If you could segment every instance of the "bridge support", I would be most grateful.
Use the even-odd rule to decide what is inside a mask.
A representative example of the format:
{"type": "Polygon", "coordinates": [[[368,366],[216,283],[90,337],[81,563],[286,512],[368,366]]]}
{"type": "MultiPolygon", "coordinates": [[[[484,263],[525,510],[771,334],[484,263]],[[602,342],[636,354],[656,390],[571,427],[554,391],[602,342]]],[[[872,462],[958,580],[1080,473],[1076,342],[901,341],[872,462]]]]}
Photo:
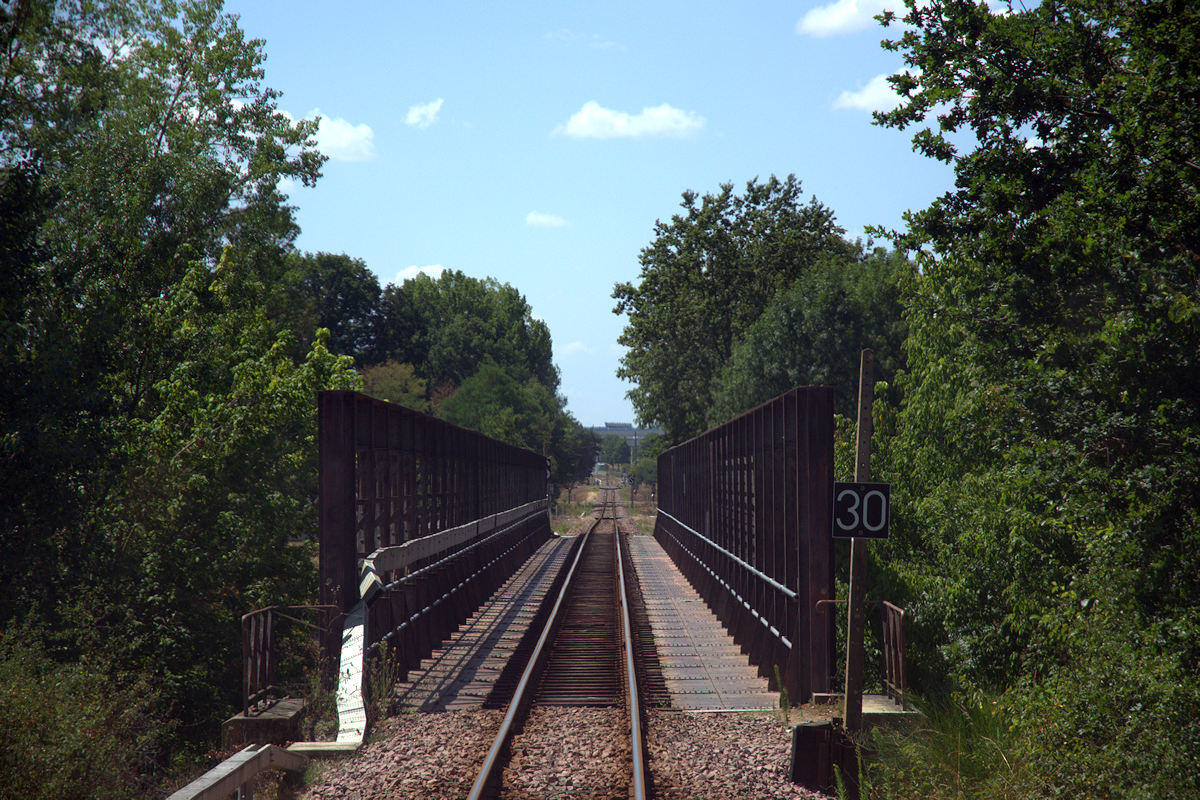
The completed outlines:
{"type": "Polygon", "coordinates": [[[833,391],[825,387],[798,388],[659,455],[659,508],[655,536],[773,687],[785,689],[793,703],[807,702],[814,692],[829,692],[835,663],[833,616],[816,605],[834,597],[833,558],[831,534],[833,479],[833,391]]]}

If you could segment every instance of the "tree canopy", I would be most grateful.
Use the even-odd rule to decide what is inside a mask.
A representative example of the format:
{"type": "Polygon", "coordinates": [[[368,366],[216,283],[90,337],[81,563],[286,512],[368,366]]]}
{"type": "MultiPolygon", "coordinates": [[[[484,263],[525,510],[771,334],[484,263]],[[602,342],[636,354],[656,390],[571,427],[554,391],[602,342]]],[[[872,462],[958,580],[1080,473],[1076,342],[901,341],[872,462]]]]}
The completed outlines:
{"type": "Polygon", "coordinates": [[[916,253],[920,272],[906,293],[909,368],[893,454],[897,507],[907,511],[886,564],[920,610],[924,667],[953,676],[959,685],[1004,693],[1022,709],[1016,720],[1017,747],[1045,796],[1191,797],[1200,793],[1200,726],[1194,713],[1200,698],[1194,665],[1200,652],[1200,372],[1200,134],[1200,7],[1182,2],[1128,3],[1111,0],[1053,0],[1000,12],[962,0],[906,1],[905,28],[887,46],[901,53],[908,68],[891,79],[903,98],[896,110],[876,115],[882,125],[914,129],[914,147],[955,167],[956,187],[924,209],[911,213],[895,241],[916,253]]]}
{"type": "MultiPolygon", "coordinates": [[[[306,549],[283,547],[287,538],[312,534],[315,524],[315,392],[358,385],[349,363],[331,354],[320,337],[301,348],[278,320],[295,223],[278,185],[286,178],[310,185],[320,174],[312,121],[295,122],[276,107],[277,94],[262,85],[262,42],[249,41],[218,1],[101,3],[60,1],[0,6],[0,52],[5,53],[0,95],[0,358],[6,377],[0,389],[0,626],[75,666],[62,679],[81,686],[112,687],[112,696],[59,696],[59,702],[118,708],[127,696],[119,686],[145,683],[137,725],[117,737],[73,738],[76,762],[89,765],[64,784],[40,755],[36,724],[5,751],[52,796],[131,796],[143,777],[128,766],[169,764],[171,733],[204,740],[237,697],[237,618],[252,607],[307,597],[314,578],[306,549]]],[[[5,644],[2,674],[36,682],[41,657],[5,644]]],[[[21,696],[0,690],[0,704],[21,696]]]]}
{"type": "Polygon", "coordinates": [[[378,280],[362,260],[347,255],[320,252],[313,254],[289,254],[287,261],[287,273],[284,278],[289,302],[285,311],[285,321],[305,339],[310,340],[317,327],[330,330],[329,347],[333,352],[351,356],[359,366],[378,362],[375,339],[379,322],[381,289],[378,280]]]}
{"type": "Polygon", "coordinates": [[[439,414],[449,422],[476,430],[486,435],[549,456],[551,463],[551,480],[557,484],[567,484],[577,479],[578,463],[587,447],[582,426],[565,409],[565,403],[535,378],[517,379],[510,370],[486,360],[478,370],[441,404],[439,414]]]}
{"type": "Polygon", "coordinates": [[[513,287],[490,278],[476,279],[455,270],[447,270],[436,280],[423,273],[398,285],[392,283],[383,290],[376,337],[376,362],[388,359],[413,364],[419,376],[432,387],[445,383],[458,387],[489,360],[513,372],[519,380],[534,378],[552,392],[557,392],[559,377],[553,362],[550,332],[544,322],[535,318],[525,298],[513,287]]]}
{"type": "MultiPolygon", "coordinates": [[[[901,300],[901,283],[912,275],[912,264],[896,252],[879,248],[870,253],[830,256],[819,261],[773,298],[739,339],[714,384],[713,401],[708,411],[708,426],[717,425],[796,386],[825,385],[835,388],[834,411],[849,418],[855,414],[860,349],[870,347],[875,353],[876,375],[882,382],[892,381],[904,364],[903,345],[907,331],[901,300]]],[[[891,392],[893,403],[899,397],[891,392]]]]}
{"type": "Polygon", "coordinates": [[[599,455],[601,461],[611,464],[625,464],[630,462],[631,448],[624,438],[615,434],[606,434],[601,438],[599,455]]]}
{"type": "MultiPolygon", "coordinates": [[[[618,302],[613,312],[629,317],[619,341],[628,348],[617,374],[635,384],[628,394],[642,423],[663,425],[668,440],[678,442],[703,431],[708,425],[771,397],[776,385],[793,378],[840,379],[845,366],[835,361],[849,350],[856,354],[868,327],[877,323],[887,328],[872,338],[885,341],[894,361],[899,358],[899,309],[895,303],[877,310],[870,307],[870,292],[886,297],[888,288],[868,286],[870,277],[896,281],[902,272],[895,267],[880,270],[879,263],[891,263],[885,255],[864,256],[857,246],[845,240],[831,210],[815,199],[803,201],[801,182],[791,174],[785,179],[751,180],[740,195],[727,183],[715,194],[683,193],[683,212],[655,225],[653,242],[641,251],[639,282],[617,284],[612,295],[618,302]],[[775,324],[765,322],[752,334],[755,325],[786,291],[810,313],[810,340],[767,354],[756,349],[775,324]],[[838,325],[824,331],[825,338],[840,342],[836,351],[817,351],[811,337],[820,336],[819,325],[838,325]],[[761,358],[774,359],[769,375],[754,374],[761,358]],[[805,299],[804,294],[820,294],[821,310],[805,299]],[[841,273],[862,274],[853,291],[844,287],[856,280],[841,273]],[[844,297],[855,294],[856,307],[844,297]],[[815,357],[811,370],[803,363],[815,357]]],[[[771,313],[775,322],[790,312],[777,305],[771,313]]]]}

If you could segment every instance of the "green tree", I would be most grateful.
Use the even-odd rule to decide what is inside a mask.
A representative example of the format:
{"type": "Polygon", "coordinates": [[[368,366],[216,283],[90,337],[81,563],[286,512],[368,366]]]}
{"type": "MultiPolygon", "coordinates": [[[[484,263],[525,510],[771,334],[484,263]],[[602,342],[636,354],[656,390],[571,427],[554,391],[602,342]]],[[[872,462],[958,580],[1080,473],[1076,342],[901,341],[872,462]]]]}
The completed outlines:
{"type": "Polygon", "coordinates": [[[8,734],[0,751],[0,771],[6,778],[0,786],[0,800],[61,800],[65,798],[93,798],[97,800],[121,800],[147,794],[143,777],[155,751],[155,739],[163,733],[153,717],[155,690],[148,680],[117,681],[86,663],[58,663],[46,656],[48,648],[43,632],[23,627],[0,633],[0,722],[8,734]]]}
{"type": "Polygon", "coordinates": [[[602,439],[600,445],[600,460],[610,464],[624,464],[630,462],[631,448],[624,438],[615,434],[606,434],[602,439]]]}
{"type": "Polygon", "coordinates": [[[565,403],[536,379],[530,378],[521,381],[508,370],[488,360],[441,405],[438,414],[451,423],[476,430],[488,436],[546,455],[551,461],[551,482],[565,484],[573,480],[588,442],[580,436],[581,426],[564,408],[565,403]]]}
{"type": "Polygon", "coordinates": [[[570,445],[570,451],[574,452],[574,470],[571,476],[571,482],[582,482],[590,478],[599,458],[600,440],[597,434],[589,429],[585,428],[572,417],[572,439],[570,445]]]}
{"type": "Polygon", "coordinates": [[[332,352],[352,356],[357,364],[376,363],[374,339],[380,302],[381,290],[378,280],[362,260],[345,254],[318,253],[314,254],[291,254],[287,260],[287,273],[284,279],[288,286],[288,327],[297,332],[303,341],[311,341],[316,327],[330,330],[329,347],[332,352]]]}
{"type": "Polygon", "coordinates": [[[551,338],[546,323],[534,318],[526,299],[513,287],[490,278],[480,280],[448,269],[437,280],[422,274],[399,285],[389,284],[383,291],[377,337],[377,356],[415,365],[418,375],[432,387],[447,382],[457,386],[476,373],[487,359],[513,372],[520,380],[535,378],[552,393],[558,389],[558,372],[552,361],[551,338]]]}
{"type": "Polygon", "coordinates": [[[637,481],[639,485],[649,485],[657,482],[657,459],[644,456],[638,458],[631,468],[631,474],[637,481]]]}
{"type": "Polygon", "coordinates": [[[707,423],[713,426],[799,385],[825,385],[835,387],[835,410],[848,418],[855,415],[860,350],[868,347],[874,350],[877,380],[891,383],[903,365],[903,345],[907,332],[900,295],[902,281],[912,275],[912,265],[898,253],[879,250],[852,258],[829,257],[817,263],[774,298],[734,346],[733,352],[717,381],[707,423]]]}
{"type": "Polygon", "coordinates": [[[281,178],[315,181],[322,158],[312,149],[313,122],[292,123],[274,104],[275,92],[261,87],[261,43],[246,41],[232,18],[221,14],[219,1],[184,4],[24,3],[4,6],[0,45],[8,57],[0,90],[0,184],[6,208],[6,259],[14,269],[4,285],[2,354],[6,373],[21,380],[5,385],[2,502],[4,610],[52,600],[43,594],[55,581],[17,580],[27,574],[53,575],[61,553],[92,553],[87,511],[107,502],[124,459],[117,439],[129,421],[154,412],[155,386],[184,355],[157,337],[153,308],[198,262],[214,270],[226,245],[236,245],[240,259],[265,281],[279,274],[281,250],[295,230],[277,187],[281,178]]]}
{"type": "Polygon", "coordinates": [[[276,108],[277,93],[262,86],[262,42],[249,41],[217,0],[96,4],[64,0],[0,6],[0,50],[5,56],[0,92],[0,203],[4,275],[0,280],[0,362],[6,375],[0,402],[0,622],[30,618],[44,622],[55,659],[86,661],[83,675],[154,676],[160,730],[204,739],[237,697],[237,617],[251,607],[309,594],[313,572],[302,548],[284,547],[287,538],[311,533],[315,522],[315,391],[358,384],[352,370],[319,340],[299,364],[293,340],[268,312],[285,294],[284,257],[297,230],[278,184],[284,178],[313,183],[323,160],[314,148],[315,122],[294,122],[276,108]]]}
{"type": "Polygon", "coordinates": [[[842,238],[831,211],[814,199],[803,203],[801,183],[791,174],[785,180],[749,181],[743,194],[735,194],[732,184],[723,184],[718,194],[699,197],[692,191],[683,193],[683,212],[655,225],[655,240],[640,253],[641,272],[637,283],[619,283],[614,289],[615,313],[629,316],[618,342],[628,348],[617,374],[637,384],[628,392],[640,421],[663,425],[670,440],[679,441],[703,431],[713,399],[714,380],[732,356],[735,343],[752,325],[775,296],[824,257],[834,254],[851,255],[852,247],[842,238]]]}
{"type": "Polygon", "coordinates": [[[414,367],[410,364],[401,364],[394,361],[388,361],[382,364],[365,367],[361,372],[364,382],[364,392],[380,399],[426,413],[430,410],[426,382],[416,376],[414,367]]]}
{"type": "Polygon", "coordinates": [[[907,1],[906,30],[888,46],[903,53],[908,69],[891,79],[903,102],[877,119],[884,125],[917,128],[912,140],[920,152],[954,165],[957,188],[912,215],[896,242],[917,252],[920,273],[908,293],[909,371],[894,456],[900,490],[893,496],[907,517],[887,547],[923,618],[917,623],[927,665],[941,659],[963,681],[1014,694],[1027,758],[1047,796],[1193,797],[1200,793],[1200,722],[1188,709],[1200,708],[1194,667],[1200,648],[1200,378],[1200,275],[1200,8],[1188,3],[1055,0],[1002,13],[961,0],[907,1]]]}
{"type": "Polygon", "coordinates": [[[667,448],[667,440],[664,435],[656,433],[649,433],[637,443],[636,452],[631,455],[636,459],[632,466],[631,472],[641,485],[657,484],[657,462],[659,454],[667,448]]]}
{"type": "Polygon", "coordinates": [[[89,559],[92,568],[73,579],[75,590],[65,605],[78,629],[73,635],[82,650],[117,668],[155,676],[155,687],[178,721],[215,732],[239,686],[240,616],[250,609],[278,603],[307,601],[315,592],[311,547],[289,546],[289,540],[315,537],[317,461],[315,399],[318,389],[358,387],[349,359],[329,353],[323,329],[305,361],[294,363],[292,335],[274,330],[261,301],[263,290],[231,248],[214,274],[198,263],[153,309],[154,335],[166,346],[178,346],[181,356],[155,385],[142,413],[120,422],[114,437],[123,468],[112,477],[106,501],[90,510],[86,521],[95,534],[89,559]]]}

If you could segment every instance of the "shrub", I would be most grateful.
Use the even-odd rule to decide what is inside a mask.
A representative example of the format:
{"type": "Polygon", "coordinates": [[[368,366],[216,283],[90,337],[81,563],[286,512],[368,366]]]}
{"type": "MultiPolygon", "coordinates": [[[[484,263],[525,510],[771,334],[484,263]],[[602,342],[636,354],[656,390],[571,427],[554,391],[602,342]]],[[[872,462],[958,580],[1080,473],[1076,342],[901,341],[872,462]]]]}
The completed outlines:
{"type": "Polygon", "coordinates": [[[51,660],[39,635],[11,629],[0,636],[0,752],[0,800],[83,800],[123,799],[146,793],[142,782],[161,730],[147,712],[152,699],[145,686],[136,682],[131,685],[84,664],[64,664],[51,660]]]}

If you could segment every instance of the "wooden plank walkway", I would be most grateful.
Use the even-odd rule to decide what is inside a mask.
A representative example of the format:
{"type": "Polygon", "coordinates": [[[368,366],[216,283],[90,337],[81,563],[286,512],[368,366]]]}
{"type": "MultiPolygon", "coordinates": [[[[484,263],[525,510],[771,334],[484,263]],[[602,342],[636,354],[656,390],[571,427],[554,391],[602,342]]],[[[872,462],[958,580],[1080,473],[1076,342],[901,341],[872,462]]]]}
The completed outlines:
{"type": "Polygon", "coordinates": [[[685,711],[735,711],[778,707],[778,694],[770,691],[767,682],[748,661],[746,656],[654,538],[646,535],[633,535],[628,538],[631,558],[638,577],[665,681],[674,708],[685,711]]]}
{"type": "Polygon", "coordinates": [[[480,708],[524,633],[554,578],[565,561],[572,539],[556,536],[548,541],[447,641],[410,674],[411,681],[396,684],[395,695],[400,706],[406,710],[431,712],[480,708]]]}

